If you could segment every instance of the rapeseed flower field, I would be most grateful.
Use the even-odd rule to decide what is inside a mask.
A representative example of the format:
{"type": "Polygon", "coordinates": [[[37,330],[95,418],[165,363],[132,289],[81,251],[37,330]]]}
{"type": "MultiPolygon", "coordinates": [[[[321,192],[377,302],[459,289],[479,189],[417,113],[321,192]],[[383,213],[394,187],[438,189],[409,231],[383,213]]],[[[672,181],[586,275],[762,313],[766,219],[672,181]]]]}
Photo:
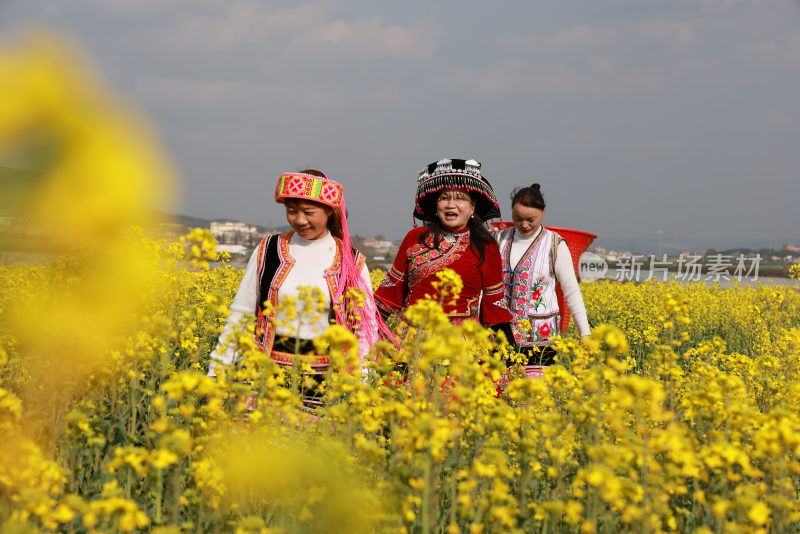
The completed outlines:
{"type": "MultiPolygon", "coordinates": [[[[0,54],[0,89],[5,105],[0,108],[0,155],[34,159],[41,169],[35,182],[14,185],[14,213],[62,239],[66,251],[58,259],[33,265],[0,264],[0,532],[441,532],[452,533],[513,532],[791,532],[800,529],[800,295],[796,286],[707,287],[703,285],[594,283],[581,286],[594,334],[581,345],[572,330],[558,340],[559,361],[538,380],[519,378],[518,355],[475,322],[451,325],[440,304],[460,290],[460,280],[449,271],[441,272],[439,294],[410,308],[397,326],[405,335],[400,346],[380,342],[369,355],[364,377],[358,371],[356,337],[334,325],[317,341],[317,350],[330,354],[334,367],[326,380],[326,407],[311,416],[301,409],[302,359],[287,373],[254,347],[252,316],[227,340],[242,359],[215,379],[204,376],[242,272],[226,264],[212,269],[207,262],[220,259],[209,231],[196,229],[176,243],[148,237],[134,226],[148,223],[143,204],[161,198],[173,183],[169,165],[147,129],[117,106],[62,46],[36,39],[0,54]]],[[[315,296],[289,304],[300,313],[315,313],[315,296]]]]}

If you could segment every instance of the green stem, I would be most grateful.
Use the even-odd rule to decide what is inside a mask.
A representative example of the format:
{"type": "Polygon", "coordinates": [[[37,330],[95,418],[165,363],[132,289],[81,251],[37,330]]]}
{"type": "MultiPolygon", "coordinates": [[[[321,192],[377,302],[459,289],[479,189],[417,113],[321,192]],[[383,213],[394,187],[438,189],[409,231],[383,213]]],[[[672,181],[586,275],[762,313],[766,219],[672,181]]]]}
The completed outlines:
{"type": "Polygon", "coordinates": [[[431,479],[432,463],[430,452],[426,456],[424,467],[424,483],[422,501],[422,532],[426,534],[431,532],[431,519],[430,514],[431,504],[431,487],[432,483],[431,479]]]}
{"type": "Polygon", "coordinates": [[[135,391],[136,389],[134,380],[136,373],[135,364],[132,370],[132,375],[129,381],[129,386],[130,390],[129,395],[129,404],[131,411],[131,416],[129,423],[128,435],[129,439],[133,437],[135,432],[138,412],[137,408],[135,391]]]}
{"type": "Polygon", "coordinates": [[[178,524],[180,504],[181,486],[180,473],[179,469],[174,469],[171,476],[172,492],[172,497],[170,505],[170,519],[173,526],[178,524]]]}
{"type": "Polygon", "coordinates": [[[163,469],[157,469],[157,479],[155,499],[155,518],[154,523],[157,525],[161,525],[163,520],[162,513],[163,489],[163,469]]]}

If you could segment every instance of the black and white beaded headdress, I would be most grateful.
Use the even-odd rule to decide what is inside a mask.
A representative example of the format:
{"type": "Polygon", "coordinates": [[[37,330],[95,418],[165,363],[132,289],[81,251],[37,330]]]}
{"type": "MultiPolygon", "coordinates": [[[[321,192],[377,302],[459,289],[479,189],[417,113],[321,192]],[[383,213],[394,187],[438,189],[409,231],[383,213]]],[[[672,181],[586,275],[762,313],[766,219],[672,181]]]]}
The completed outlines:
{"type": "Polygon", "coordinates": [[[474,192],[478,195],[474,214],[483,221],[501,217],[499,207],[491,185],[481,173],[481,164],[473,159],[442,159],[428,165],[418,173],[418,184],[415,201],[414,217],[427,222],[432,221],[436,216],[436,203],[440,190],[454,188],[463,189],[471,193],[474,192]]]}

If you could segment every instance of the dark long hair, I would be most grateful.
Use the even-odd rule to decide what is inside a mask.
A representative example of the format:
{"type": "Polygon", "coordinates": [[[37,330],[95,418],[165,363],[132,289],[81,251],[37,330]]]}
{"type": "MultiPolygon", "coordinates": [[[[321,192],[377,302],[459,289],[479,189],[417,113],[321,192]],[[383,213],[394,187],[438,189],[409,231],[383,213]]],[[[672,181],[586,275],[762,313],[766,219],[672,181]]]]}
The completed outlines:
{"type": "MultiPolygon", "coordinates": [[[[496,246],[494,239],[478,217],[473,216],[468,219],[467,226],[470,232],[470,247],[479,259],[479,266],[485,261],[485,250],[486,246],[496,246]]],[[[433,235],[432,245],[427,245],[430,249],[435,249],[439,247],[442,233],[449,232],[441,223],[438,216],[434,216],[431,222],[426,223],[427,229],[420,234],[419,243],[424,244],[428,236],[433,235]]],[[[470,194],[474,200],[476,195],[471,192],[470,194]]]]}

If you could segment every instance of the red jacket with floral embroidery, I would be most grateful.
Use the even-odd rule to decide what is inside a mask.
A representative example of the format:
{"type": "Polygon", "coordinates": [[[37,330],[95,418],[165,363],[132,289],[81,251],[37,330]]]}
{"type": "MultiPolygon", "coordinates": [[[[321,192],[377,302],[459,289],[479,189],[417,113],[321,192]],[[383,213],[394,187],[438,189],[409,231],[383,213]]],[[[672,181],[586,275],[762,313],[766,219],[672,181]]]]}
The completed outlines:
{"type": "Polygon", "coordinates": [[[459,299],[453,304],[445,302],[444,310],[455,323],[468,318],[475,319],[486,325],[494,325],[511,321],[511,315],[507,308],[504,291],[500,253],[494,242],[486,243],[484,261],[479,265],[479,257],[470,246],[470,231],[466,229],[450,233],[445,231],[441,234],[439,248],[429,248],[433,240],[433,235],[428,235],[424,244],[418,240],[426,228],[415,228],[408,233],[401,245],[392,267],[374,294],[379,308],[391,313],[397,313],[429,295],[436,298],[439,292],[431,285],[438,280],[436,273],[448,267],[461,276],[463,288],[459,299]]]}

